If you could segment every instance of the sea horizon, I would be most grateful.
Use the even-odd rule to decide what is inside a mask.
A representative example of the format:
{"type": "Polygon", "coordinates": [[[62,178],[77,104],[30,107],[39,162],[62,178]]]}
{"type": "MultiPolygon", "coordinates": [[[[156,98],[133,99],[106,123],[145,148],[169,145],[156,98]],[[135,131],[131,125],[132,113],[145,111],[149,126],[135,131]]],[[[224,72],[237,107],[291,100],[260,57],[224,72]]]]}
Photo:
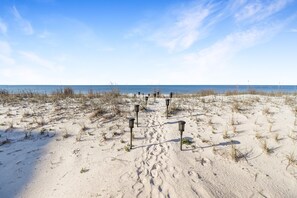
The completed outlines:
{"type": "Polygon", "coordinates": [[[6,90],[11,93],[17,93],[26,91],[30,91],[36,93],[44,93],[48,94],[52,93],[56,91],[67,87],[72,88],[75,93],[87,93],[91,91],[96,92],[108,92],[116,88],[120,93],[128,94],[140,92],[146,94],[158,91],[162,93],[167,94],[171,92],[178,93],[193,93],[198,92],[204,90],[211,90],[217,93],[223,93],[227,91],[234,91],[243,92],[252,90],[264,92],[289,92],[287,93],[297,92],[297,85],[115,85],[110,85],[0,85],[0,90],[6,90]]]}

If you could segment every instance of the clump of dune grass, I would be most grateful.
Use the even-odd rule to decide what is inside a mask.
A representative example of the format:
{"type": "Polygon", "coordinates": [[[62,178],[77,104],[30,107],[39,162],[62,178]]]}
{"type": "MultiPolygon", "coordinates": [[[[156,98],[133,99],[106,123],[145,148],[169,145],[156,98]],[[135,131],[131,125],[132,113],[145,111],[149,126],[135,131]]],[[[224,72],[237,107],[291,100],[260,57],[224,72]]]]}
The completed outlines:
{"type": "Polygon", "coordinates": [[[257,131],[255,135],[256,138],[259,139],[265,138],[264,137],[261,133],[257,131]]]}
{"type": "Polygon", "coordinates": [[[102,103],[103,104],[112,105],[116,104],[120,104],[124,102],[123,101],[120,93],[118,89],[112,89],[112,91],[103,93],[100,98],[100,99],[102,103]]]}
{"type": "Polygon", "coordinates": [[[223,139],[229,139],[230,137],[230,135],[229,135],[227,130],[226,129],[223,133],[223,139]]]}
{"type": "Polygon", "coordinates": [[[114,103],[111,107],[112,114],[115,116],[121,116],[122,114],[122,110],[120,106],[121,105],[115,104],[114,103]]]}
{"type": "Polygon", "coordinates": [[[265,152],[266,154],[270,154],[274,152],[273,151],[274,149],[269,147],[267,142],[266,139],[262,141],[261,142],[261,147],[264,153],[265,152]]]}
{"type": "Polygon", "coordinates": [[[91,115],[90,118],[97,118],[102,116],[107,113],[107,110],[102,106],[98,106],[95,110],[91,115]]]}
{"type": "Polygon", "coordinates": [[[220,149],[215,148],[217,147],[212,147],[212,152],[215,154],[217,154],[219,150],[220,149]]]}
{"type": "Polygon", "coordinates": [[[297,160],[295,154],[294,156],[294,152],[291,152],[291,153],[285,156],[287,161],[288,161],[288,164],[286,168],[287,170],[289,166],[294,165],[292,166],[297,166],[297,160]]]}
{"type": "Polygon", "coordinates": [[[207,89],[209,90],[202,90],[195,94],[196,96],[203,97],[207,96],[216,95],[217,93],[213,90],[207,89]]]}
{"type": "Polygon", "coordinates": [[[78,142],[82,141],[82,137],[85,133],[85,131],[84,130],[80,130],[76,136],[76,141],[78,142]]]}
{"type": "Polygon", "coordinates": [[[240,158],[240,155],[238,150],[235,145],[232,145],[231,148],[230,155],[231,159],[235,161],[236,162],[238,162],[240,158]]]}
{"type": "Polygon", "coordinates": [[[289,106],[293,106],[295,103],[295,99],[288,95],[286,95],[285,98],[285,104],[289,106]]]}
{"type": "Polygon", "coordinates": [[[231,148],[229,155],[230,155],[231,159],[235,161],[235,162],[239,162],[241,159],[245,159],[247,162],[247,157],[250,155],[251,151],[243,152],[238,149],[235,145],[232,145],[231,148]]]}
{"type": "Polygon", "coordinates": [[[81,131],[84,132],[88,130],[88,126],[87,128],[86,125],[83,123],[79,123],[80,127],[81,127],[81,131]]]}
{"type": "Polygon", "coordinates": [[[130,145],[126,145],[124,148],[124,149],[126,152],[130,152],[130,145]]]}
{"type": "Polygon", "coordinates": [[[81,168],[80,173],[85,173],[89,171],[89,169],[85,168],[81,168]]]}
{"type": "Polygon", "coordinates": [[[62,136],[64,140],[65,139],[66,139],[71,136],[68,132],[67,128],[66,130],[65,128],[62,136]]]}
{"type": "Polygon", "coordinates": [[[236,126],[232,126],[232,130],[234,134],[237,134],[238,133],[237,128],[236,126]]]}
{"type": "Polygon", "coordinates": [[[45,117],[42,117],[38,119],[36,118],[35,117],[35,121],[38,127],[41,127],[46,125],[47,124],[44,118],[45,117]]]}
{"type": "Polygon", "coordinates": [[[182,140],[182,144],[189,145],[193,144],[193,141],[187,138],[183,138],[182,140]]]}
{"type": "Polygon", "coordinates": [[[234,103],[233,101],[232,108],[232,112],[239,112],[241,108],[240,109],[240,105],[236,100],[234,103]]]}
{"type": "Polygon", "coordinates": [[[168,113],[172,115],[175,114],[176,114],[181,111],[184,110],[181,105],[180,101],[174,101],[176,102],[171,102],[168,109],[168,113]]]}
{"type": "Polygon", "coordinates": [[[70,87],[66,87],[62,89],[59,89],[55,91],[51,94],[51,98],[55,101],[61,100],[67,98],[74,98],[75,96],[74,90],[70,87]]]}
{"type": "Polygon", "coordinates": [[[103,133],[101,134],[102,138],[102,141],[104,141],[108,140],[107,135],[106,137],[107,133],[103,133]]]}
{"type": "Polygon", "coordinates": [[[277,132],[274,136],[274,140],[277,142],[281,141],[283,138],[282,139],[278,133],[277,132]]]}
{"type": "Polygon", "coordinates": [[[225,92],[225,96],[231,96],[240,94],[241,93],[235,90],[233,91],[227,91],[225,92]]]}
{"type": "Polygon", "coordinates": [[[269,107],[265,107],[262,111],[262,112],[264,115],[268,115],[272,112],[270,112],[270,108],[269,107]]]}

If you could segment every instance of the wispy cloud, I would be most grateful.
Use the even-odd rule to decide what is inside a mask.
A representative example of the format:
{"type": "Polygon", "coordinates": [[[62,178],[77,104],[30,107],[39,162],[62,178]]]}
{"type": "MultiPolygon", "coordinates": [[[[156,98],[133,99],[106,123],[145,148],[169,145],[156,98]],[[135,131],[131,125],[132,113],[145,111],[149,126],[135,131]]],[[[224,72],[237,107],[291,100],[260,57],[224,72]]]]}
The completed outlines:
{"type": "Polygon", "coordinates": [[[137,27],[133,28],[129,36],[136,35],[145,36],[147,40],[152,41],[163,47],[167,48],[170,51],[179,51],[187,49],[191,47],[194,43],[203,38],[205,34],[211,26],[217,23],[221,18],[223,16],[222,13],[218,13],[221,3],[217,3],[204,1],[194,1],[183,6],[172,8],[167,11],[161,19],[151,20],[149,21],[162,21],[161,23],[147,22],[143,22],[137,27]]]}
{"type": "Polygon", "coordinates": [[[15,60],[11,57],[11,53],[12,51],[9,43],[4,41],[0,41],[0,62],[1,62],[6,65],[11,65],[15,63],[15,60]]]}
{"type": "Polygon", "coordinates": [[[181,49],[181,50],[189,48],[194,42],[198,40],[201,35],[202,31],[200,29],[206,19],[211,13],[213,8],[209,5],[205,6],[200,5],[196,5],[195,7],[181,10],[175,17],[173,24],[168,23],[165,27],[161,27],[157,32],[152,35],[151,39],[155,41],[159,44],[171,50],[181,49]]]}
{"type": "MultiPolygon", "coordinates": [[[[208,35],[212,33],[211,31],[225,32],[225,34],[229,34],[238,28],[242,31],[248,28],[258,26],[264,24],[268,24],[274,16],[288,6],[293,0],[254,1],[240,0],[220,2],[214,1],[189,1],[181,6],[177,7],[166,12],[162,18],[166,18],[161,23],[147,22],[142,22],[139,26],[132,29],[131,35],[139,35],[146,38],[146,40],[154,42],[170,51],[182,51],[190,48],[201,40],[208,38],[208,35]],[[228,23],[232,26],[221,27],[219,22],[224,21],[226,25],[228,23]],[[242,22],[248,22],[248,24],[244,23],[240,24],[242,22]]],[[[159,20],[149,20],[152,21],[161,21],[159,20]]]]}
{"type": "Polygon", "coordinates": [[[29,61],[34,64],[53,71],[59,71],[63,70],[63,67],[58,64],[54,62],[41,57],[35,53],[34,52],[26,51],[20,51],[19,54],[23,57],[28,61],[29,61]]]}
{"type": "Polygon", "coordinates": [[[235,18],[238,22],[246,20],[253,22],[260,21],[269,17],[284,9],[288,4],[292,2],[292,0],[275,0],[271,1],[248,1],[248,3],[244,2],[240,2],[244,5],[238,12],[235,13],[235,18]]]}
{"type": "Polygon", "coordinates": [[[0,33],[5,34],[6,34],[7,30],[7,26],[5,22],[4,24],[4,22],[0,17],[0,33]]]}
{"type": "Polygon", "coordinates": [[[12,9],[12,13],[19,25],[22,30],[25,34],[30,35],[34,34],[34,30],[31,24],[27,19],[23,18],[15,6],[13,6],[12,9]]]}
{"type": "Polygon", "coordinates": [[[290,30],[290,32],[297,33],[297,28],[294,28],[290,30]]]}
{"type": "Polygon", "coordinates": [[[215,71],[220,72],[225,70],[229,71],[229,65],[231,60],[242,51],[249,48],[253,47],[257,45],[268,41],[275,35],[282,30],[285,24],[281,23],[274,24],[270,24],[269,28],[265,27],[257,27],[244,30],[228,34],[228,35],[209,46],[195,52],[183,54],[178,62],[182,67],[181,71],[185,74],[186,78],[183,80],[192,79],[198,79],[206,81],[209,80],[205,78],[205,76],[209,77],[212,72],[215,71]]]}
{"type": "Polygon", "coordinates": [[[263,39],[272,36],[270,35],[280,29],[276,27],[275,28],[265,29],[260,29],[254,28],[239,32],[233,33],[228,35],[223,39],[218,41],[212,45],[199,51],[196,53],[191,53],[184,56],[184,59],[186,63],[194,65],[198,67],[208,67],[219,66],[223,64],[228,60],[233,57],[236,53],[244,49],[254,46],[260,42],[264,42],[263,39]]]}

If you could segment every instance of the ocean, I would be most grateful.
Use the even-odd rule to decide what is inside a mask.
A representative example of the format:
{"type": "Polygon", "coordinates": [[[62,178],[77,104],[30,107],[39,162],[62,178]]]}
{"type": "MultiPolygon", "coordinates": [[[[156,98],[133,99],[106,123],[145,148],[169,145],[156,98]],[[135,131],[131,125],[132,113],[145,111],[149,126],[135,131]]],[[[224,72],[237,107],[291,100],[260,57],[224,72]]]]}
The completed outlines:
{"type": "Polygon", "coordinates": [[[110,91],[114,89],[118,89],[122,93],[126,94],[131,93],[136,93],[140,92],[145,94],[154,92],[155,91],[159,91],[162,93],[167,94],[171,92],[178,93],[193,93],[198,92],[202,90],[212,90],[218,93],[222,93],[228,91],[238,91],[242,92],[252,90],[267,92],[286,92],[288,93],[297,92],[297,85],[243,85],[0,85],[0,90],[4,89],[12,93],[17,93],[21,92],[28,91],[36,93],[45,93],[49,94],[60,89],[67,87],[69,87],[73,89],[75,93],[87,93],[91,90],[94,92],[106,92],[110,91]]]}

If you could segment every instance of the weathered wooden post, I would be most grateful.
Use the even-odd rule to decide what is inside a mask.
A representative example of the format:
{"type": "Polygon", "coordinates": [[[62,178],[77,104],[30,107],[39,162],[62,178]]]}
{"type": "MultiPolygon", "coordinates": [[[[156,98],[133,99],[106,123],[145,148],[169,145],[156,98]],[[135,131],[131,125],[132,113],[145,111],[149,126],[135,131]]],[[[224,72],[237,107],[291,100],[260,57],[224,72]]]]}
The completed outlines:
{"type": "Polygon", "coordinates": [[[154,98],[154,102],[156,102],[156,93],[153,94],[154,98]]]}
{"type": "Polygon", "coordinates": [[[146,105],[147,107],[148,97],[149,96],[145,96],[145,99],[146,105]]]}
{"type": "Polygon", "coordinates": [[[180,149],[182,152],[182,139],[183,141],[182,137],[185,127],[185,123],[187,122],[183,121],[178,121],[179,126],[180,136],[181,137],[180,140],[180,149]]]}
{"type": "Polygon", "coordinates": [[[173,96],[173,92],[170,92],[170,98],[171,100],[173,96]]]}

